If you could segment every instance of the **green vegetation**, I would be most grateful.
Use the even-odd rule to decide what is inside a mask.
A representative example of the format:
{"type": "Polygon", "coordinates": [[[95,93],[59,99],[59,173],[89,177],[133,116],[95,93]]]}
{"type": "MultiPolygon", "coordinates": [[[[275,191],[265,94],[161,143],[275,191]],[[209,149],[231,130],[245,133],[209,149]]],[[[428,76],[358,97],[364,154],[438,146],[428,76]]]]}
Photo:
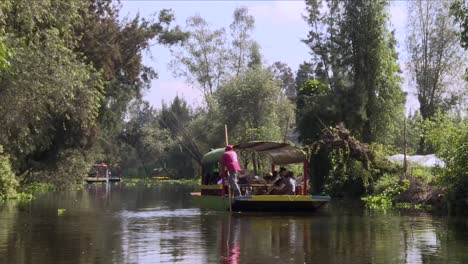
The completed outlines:
{"type": "Polygon", "coordinates": [[[385,209],[389,208],[397,204],[395,202],[395,197],[408,190],[410,186],[410,182],[406,179],[401,182],[396,181],[394,177],[388,175],[384,175],[376,184],[375,189],[376,187],[374,194],[366,197],[363,197],[362,200],[365,201],[370,208],[385,209]]]}
{"type": "Polygon", "coordinates": [[[1,144],[0,146],[0,200],[2,200],[7,199],[7,198],[16,196],[16,188],[18,185],[18,183],[14,173],[13,173],[10,162],[9,157],[3,153],[3,150],[1,144]]]}
{"type": "Polygon", "coordinates": [[[302,67],[311,71],[308,78],[317,80],[324,85],[320,93],[310,93],[308,88],[303,93],[313,102],[311,107],[309,102],[302,103],[298,99],[298,126],[303,142],[312,142],[318,139],[318,133],[322,128],[309,130],[307,124],[318,127],[322,125],[331,126],[341,122],[352,131],[357,138],[366,143],[377,142],[392,144],[396,140],[395,136],[400,134],[401,126],[395,125],[403,121],[403,110],[404,98],[401,86],[401,79],[398,74],[399,70],[395,48],[396,42],[393,36],[387,28],[388,20],[387,6],[389,2],[376,0],[364,1],[357,1],[307,0],[306,5],[308,14],[307,19],[310,29],[308,36],[304,41],[310,48],[312,56],[311,67],[302,67]]]}
{"type": "Polygon", "coordinates": [[[428,138],[436,150],[436,152],[442,159],[445,163],[445,168],[439,170],[436,181],[444,189],[447,196],[448,208],[450,212],[465,212],[468,207],[468,156],[468,120],[454,120],[449,117],[439,114],[432,120],[427,122],[428,138]]]}
{"type": "Polygon", "coordinates": [[[148,187],[148,188],[153,186],[162,185],[196,185],[200,184],[200,180],[197,176],[197,178],[187,179],[181,179],[177,180],[171,179],[163,180],[152,178],[137,178],[127,179],[123,182],[125,186],[131,186],[142,185],[148,187]]]}
{"type": "Polygon", "coordinates": [[[66,210],[67,209],[60,208],[58,209],[57,210],[57,216],[63,216],[65,214],[66,210]]]}

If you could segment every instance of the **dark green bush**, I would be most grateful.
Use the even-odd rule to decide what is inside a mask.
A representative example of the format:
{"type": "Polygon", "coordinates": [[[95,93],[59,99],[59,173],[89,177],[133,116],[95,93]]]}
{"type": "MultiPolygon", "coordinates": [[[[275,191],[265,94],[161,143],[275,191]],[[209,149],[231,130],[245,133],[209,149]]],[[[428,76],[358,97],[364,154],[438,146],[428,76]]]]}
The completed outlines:
{"type": "Polygon", "coordinates": [[[4,200],[10,197],[12,197],[16,195],[16,188],[18,185],[18,181],[17,183],[16,177],[12,170],[11,165],[9,158],[9,156],[3,153],[3,148],[0,144],[0,200],[4,200]]]}

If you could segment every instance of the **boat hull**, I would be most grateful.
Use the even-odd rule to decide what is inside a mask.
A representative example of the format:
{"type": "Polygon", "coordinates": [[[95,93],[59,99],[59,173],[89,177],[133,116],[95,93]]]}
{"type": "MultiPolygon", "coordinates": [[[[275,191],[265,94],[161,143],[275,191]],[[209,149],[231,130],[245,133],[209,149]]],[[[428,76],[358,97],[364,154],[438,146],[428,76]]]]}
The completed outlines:
{"type": "Polygon", "coordinates": [[[258,195],[238,196],[229,200],[229,198],[224,196],[206,195],[202,195],[199,193],[191,193],[194,203],[200,208],[205,209],[223,211],[229,210],[229,203],[232,202],[232,209],[235,211],[284,212],[313,212],[329,202],[330,198],[329,196],[297,195],[258,195]]]}
{"type": "Polygon", "coordinates": [[[119,177],[111,177],[107,178],[103,177],[99,178],[93,177],[89,177],[84,180],[88,183],[94,183],[111,182],[120,182],[121,180],[121,178],[119,177]]]}

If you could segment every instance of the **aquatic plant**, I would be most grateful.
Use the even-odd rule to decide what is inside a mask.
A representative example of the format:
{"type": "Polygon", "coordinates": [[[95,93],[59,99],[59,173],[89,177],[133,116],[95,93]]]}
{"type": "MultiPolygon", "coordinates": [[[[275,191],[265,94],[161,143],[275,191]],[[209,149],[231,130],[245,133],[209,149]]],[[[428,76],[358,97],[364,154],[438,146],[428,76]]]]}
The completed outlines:
{"type": "Polygon", "coordinates": [[[62,208],[58,208],[60,209],[57,209],[57,215],[59,216],[63,216],[65,213],[66,209],[62,208]]]}
{"type": "MultiPolygon", "coordinates": [[[[375,209],[385,209],[390,208],[395,205],[395,198],[399,195],[410,188],[410,181],[405,178],[402,182],[396,181],[392,182],[390,179],[388,185],[382,189],[380,193],[378,193],[361,198],[365,202],[368,207],[375,209]]],[[[387,180],[388,176],[383,179],[387,180]]]]}

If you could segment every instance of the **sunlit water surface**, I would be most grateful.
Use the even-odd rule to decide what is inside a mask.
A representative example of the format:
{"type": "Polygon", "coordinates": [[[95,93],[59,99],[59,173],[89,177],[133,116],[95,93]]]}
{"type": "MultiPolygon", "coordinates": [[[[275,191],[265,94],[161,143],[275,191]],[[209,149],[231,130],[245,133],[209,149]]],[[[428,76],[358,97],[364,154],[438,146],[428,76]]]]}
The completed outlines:
{"type": "Polygon", "coordinates": [[[319,212],[312,214],[236,214],[230,217],[228,213],[203,211],[192,205],[189,193],[197,187],[182,185],[156,186],[149,187],[139,186],[126,187],[118,184],[113,186],[99,185],[87,185],[81,191],[42,194],[30,203],[10,202],[0,205],[0,263],[308,263],[468,263],[468,219],[440,217],[418,212],[398,211],[368,211],[359,203],[334,202],[319,212]],[[67,209],[62,216],[57,213],[60,208],[67,209]]]}

